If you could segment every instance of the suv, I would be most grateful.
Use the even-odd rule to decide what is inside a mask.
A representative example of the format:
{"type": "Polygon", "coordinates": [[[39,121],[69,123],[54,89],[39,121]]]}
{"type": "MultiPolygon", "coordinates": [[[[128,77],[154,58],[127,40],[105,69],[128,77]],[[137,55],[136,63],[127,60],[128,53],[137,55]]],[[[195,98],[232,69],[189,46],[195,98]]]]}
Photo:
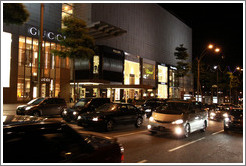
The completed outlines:
{"type": "Polygon", "coordinates": [[[159,107],[156,111],[154,111],[152,115],[149,119],[149,123],[147,127],[149,131],[153,134],[159,132],[171,132],[178,136],[181,136],[188,137],[190,133],[195,131],[198,130],[205,131],[208,125],[208,115],[207,111],[203,110],[202,107],[201,103],[197,102],[192,102],[183,100],[175,101],[171,100],[169,101],[168,101],[163,105],[159,107]]]}
{"type": "Polygon", "coordinates": [[[48,98],[37,98],[32,100],[25,105],[21,105],[17,107],[16,114],[19,115],[26,115],[41,116],[46,115],[44,116],[57,115],[61,115],[63,109],[67,107],[65,100],[62,98],[52,98],[46,97],[48,98]]]}
{"type": "Polygon", "coordinates": [[[231,110],[224,114],[224,131],[235,130],[241,130],[242,132],[243,128],[243,108],[232,108],[231,110]]]}
{"type": "Polygon", "coordinates": [[[76,121],[79,114],[87,112],[91,112],[96,110],[95,109],[102,105],[106,103],[110,103],[110,99],[108,98],[82,98],[71,108],[65,109],[63,110],[62,115],[63,119],[68,122],[72,121],[76,121]]]}

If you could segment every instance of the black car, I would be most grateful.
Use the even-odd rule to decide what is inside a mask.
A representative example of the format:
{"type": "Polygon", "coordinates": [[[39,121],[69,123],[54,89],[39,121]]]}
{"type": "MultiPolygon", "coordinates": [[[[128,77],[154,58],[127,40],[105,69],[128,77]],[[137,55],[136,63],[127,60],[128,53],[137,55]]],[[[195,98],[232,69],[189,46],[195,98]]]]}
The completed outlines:
{"type": "Polygon", "coordinates": [[[22,118],[16,117],[13,118],[14,122],[10,124],[5,124],[3,128],[3,163],[107,163],[122,162],[123,158],[124,158],[123,153],[124,149],[117,141],[115,138],[107,137],[98,134],[92,133],[85,131],[77,131],[68,125],[64,123],[56,121],[40,121],[40,119],[37,121],[32,118],[27,120],[29,121],[23,119],[24,115],[20,117],[22,118]]]}
{"type": "Polygon", "coordinates": [[[149,99],[148,101],[147,99],[140,109],[145,112],[147,118],[149,118],[152,114],[153,111],[157,109],[156,108],[164,104],[165,102],[165,100],[159,99],[149,99]]]}
{"type": "Polygon", "coordinates": [[[25,105],[21,105],[17,107],[16,114],[19,115],[25,115],[42,116],[61,115],[63,110],[67,107],[65,100],[62,98],[52,98],[46,97],[48,98],[37,98],[32,100],[25,105]]]}
{"type": "Polygon", "coordinates": [[[209,119],[212,120],[220,121],[224,120],[224,115],[229,112],[230,108],[229,106],[224,106],[218,105],[220,106],[217,106],[214,110],[210,111],[209,115],[209,119]]]}
{"type": "Polygon", "coordinates": [[[109,131],[113,130],[114,126],[118,124],[134,124],[137,128],[141,126],[143,122],[143,113],[137,108],[131,104],[113,103],[107,103],[97,109],[93,112],[90,112],[79,115],[77,122],[79,123],[77,124],[86,128],[91,127],[93,127],[97,129],[103,129],[107,131],[109,131]]]}
{"type": "Polygon", "coordinates": [[[242,132],[243,128],[243,108],[232,108],[228,113],[223,116],[225,116],[224,121],[224,131],[235,130],[241,130],[242,132]]]}
{"type": "Polygon", "coordinates": [[[68,122],[72,121],[76,121],[79,114],[87,112],[91,112],[96,110],[95,109],[106,103],[110,103],[110,99],[108,98],[82,98],[84,99],[80,99],[72,108],[68,108],[63,110],[62,115],[63,119],[68,122]]]}

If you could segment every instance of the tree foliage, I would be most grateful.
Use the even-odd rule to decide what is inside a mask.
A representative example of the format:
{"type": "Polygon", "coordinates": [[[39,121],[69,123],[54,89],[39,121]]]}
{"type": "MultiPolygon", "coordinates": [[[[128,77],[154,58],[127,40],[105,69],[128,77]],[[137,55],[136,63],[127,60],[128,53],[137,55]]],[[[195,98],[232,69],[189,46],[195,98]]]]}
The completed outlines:
{"type": "Polygon", "coordinates": [[[65,28],[61,29],[61,34],[66,37],[62,41],[61,39],[60,45],[65,47],[65,50],[60,50],[62,51],[56,50],[52,50],[52,52],[61,57],[66,58],[64,57],[69,57],[70,59],[81,58],[89,58],[95,54],[94,51],[94,39],[90,36],[88,35],[88,31],[86,27],[86,23],[82,20],[69,16],[70,17],[65,17],[63,21],[65,28]]]}
{"type": "Polygon", "coordinates": [[[27,21],[29,17],[29,13],[25,7],[22,3],[3,3],[3,22],[7,24],[16,24],[20,25],[26,22],[27,21]]]}
{"type": "Polygon", "coordinates": [[[191,68],[189,63],[186,62],[186,61],[189,56],[188,52],[187,54],[187,50],[184,46],[183,48],[183,44],[181,44],[180,47],[176,47],[176,52],[174,52],[174,56],[175,56],[177,60],[180,60],[177,63],[177,77],[183,77],[187,75],[191,68]]]}

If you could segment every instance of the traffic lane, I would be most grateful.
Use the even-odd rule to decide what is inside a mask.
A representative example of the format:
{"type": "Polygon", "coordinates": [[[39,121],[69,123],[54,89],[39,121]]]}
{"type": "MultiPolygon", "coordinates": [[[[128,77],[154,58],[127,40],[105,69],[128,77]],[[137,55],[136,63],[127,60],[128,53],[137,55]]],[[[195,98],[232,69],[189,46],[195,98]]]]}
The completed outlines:
{"type": "MultiPolygon", "coordinates": [[[[159,134],[152,136],[147,131],[145,132],[124,136],[119,136],[115,135],[118,139],[125,149],[125,162],[130,163],[143,162],[158,163],[174,163],[179,162],[183,163],[196,162],[241,162],[242,150],[242,139],[242,135],[238,134],[237,146],[231,148],[232,144],[227,144],[227,142],[218,142],[216,136],[222,134],[223,134],[222,122],[212,122],[208,128],[208,129],[205,133],[196,132],[190,135],[190,137],[185,139],[178,139],[168,134],[159,134]],[[222,157],[218,155],[214,155],[216,149],[211,148],[207,148],[207,145],[214,147],[225,145],[223,146],[228,148],[226,149],[231,149],[234,153],[238,154],[239,157],[228,159],[225,156],[226,160],[222,157]],[[209,149],[214,149],[211,152],[213,155],[209,157],[208,155],[209,149]],[[200,154],[199,151],[206,148],[208,150],[200,154]],[[178,149],[170,152],[169,151],[178,147],[182,147],[178,149]],[[212,140],[210,142],[210,137],[214,137],[216,141],[212,140]],[[199,142],[202,142],[201,146],[199,142]],[[191,157],[192,155],[197,157],[191,157]]],[[[235,133],[232,134],[229,140],[231,141],[235,139],[235,133]]],[[[229,151],[225,151],[224,155],[228,157],[229,151]]],[[[223,139],[228,139],[227,133],[223,139]]]]}

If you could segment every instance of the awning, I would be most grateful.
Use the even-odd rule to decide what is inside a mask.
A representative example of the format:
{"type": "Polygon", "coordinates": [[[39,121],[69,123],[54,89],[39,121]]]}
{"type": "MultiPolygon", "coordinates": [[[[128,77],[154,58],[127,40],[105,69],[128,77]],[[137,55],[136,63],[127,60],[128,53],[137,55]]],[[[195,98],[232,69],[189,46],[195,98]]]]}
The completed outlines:
{"type": "Polygon", "coordinates": [[[107,23],[102,21],[97,21],[99,22],[96,22],[88,26],[89,30],[89,35],[90,35],[96,39],[102,39],[114,37],[119,36],[127,32],[127,31],[120,28],[107,23]]]}

